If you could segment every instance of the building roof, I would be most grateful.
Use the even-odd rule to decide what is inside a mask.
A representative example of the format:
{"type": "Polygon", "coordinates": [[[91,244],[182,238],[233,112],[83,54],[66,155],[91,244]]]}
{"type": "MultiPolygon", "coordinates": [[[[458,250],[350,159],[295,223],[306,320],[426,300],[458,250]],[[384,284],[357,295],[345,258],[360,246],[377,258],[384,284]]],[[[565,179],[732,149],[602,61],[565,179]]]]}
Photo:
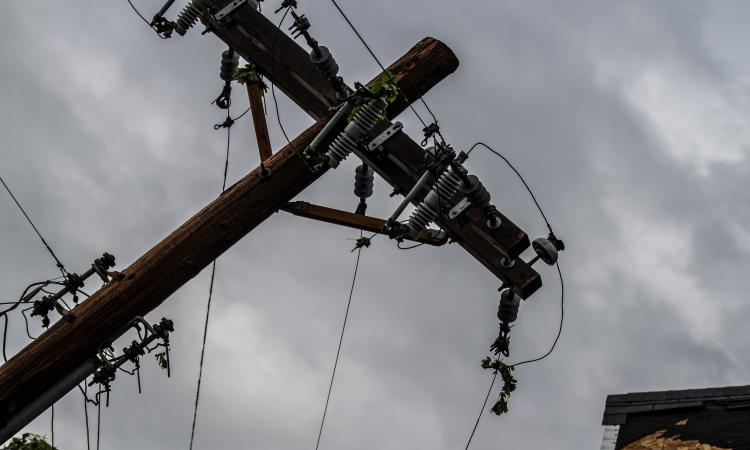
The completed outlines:
{"type": "Polygon", "coordinates": [[[701,408],[709,404],[725,404],[727,408],[750,407],[750,385],[731,387],[648,392],[611,395],[607,397],[603,420],[603,425],[621,425],[627,422],[628,415],[660,411],[701,408]]]}

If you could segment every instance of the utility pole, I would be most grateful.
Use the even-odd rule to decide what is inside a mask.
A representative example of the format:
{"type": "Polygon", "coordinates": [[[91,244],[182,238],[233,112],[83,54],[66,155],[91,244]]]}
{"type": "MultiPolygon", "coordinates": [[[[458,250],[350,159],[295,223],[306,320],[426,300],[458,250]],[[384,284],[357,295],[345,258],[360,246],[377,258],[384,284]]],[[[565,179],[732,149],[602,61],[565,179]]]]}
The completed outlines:
{"type": "MultiPolygon", "coordinates": [[[[305,165],[301,154],[334,115],[320,103],[312,106],[319,119],[292,142],[239,181],[123,271],[121,280],[111,282],[73,310],[71,320],[60,320],[6,363],[0,367],[0,428],[6,428],[0,442],[19,430],[7,430],[8,423],[24,426],[15,419],[33,406],[33,402],[46,394],[46,401],[53,403],[63,394],[54,388],[64,379],[71,387],[85,378],[81,370],[99,350],[120,336],[136,316],[144,316],[158,306],[180,287],[325,173],[326,168],[314,173],[305,165]],[[81,380],[71,382],[70,375],[76,372],[81,380]]],[[[402,95],[388,107],[387,116],[393,118],[458,67],[458,60],[448,46],[430,38],[414,47],[388,69],[395,77],[402,95]]],[[[286,82],[283,89],[296,93],[297,99],[319,94],[297,89],[286,82]]],[[[345,123],[338,123],[322,144],[327,146],[344,129],[345,123]]]]}
{"type": "MultiPolygon", "coordinates": [[[[254,63],[259,71],[312,117],[317,120],[338,104],[336,92],[329,81],[323,77],[311,61],[309,53],[284,33],[279,33],[277,26],[253,8],[245,7],[235,10],[229,23],[221,23],[209,12],[201,18],[208,28],[244,58],[254,63]]],[[[443,220],[440,216],[436,221],[452,238],[508,286],[524,299],[528,298],[542,286],[541,276],[518,256],[531,245],[528,236],[508,218],[499,212],[500,226],[495,229],[487,228],[484,213],[472,205],[454,220],[443,220]]],[[[375,161],[362,154],[357,155],[399,192],[405,195],[418,183],[424,163],[425,150],[403,132],[398,131],[382,146],[388,158],[375,161]]],[[[408,86],[413,93],[400,97],[396,102],[411,100],[428,92],[409,76],[393,74],[400,86],[408,86]]],[[[417,53],[429,53],[438,42],[428,37],[413,49],[417,53]]],[[[230,4],[232,0],[200,0],[213,11],[218,11],[230,4]]],[[[412,202],[416,204],[425,198],[430,189],[426,186],[417,193],[412,202]]],[[[376,136],[393,124],[385,120],[375,131],[376,136]]],[[[449,203],[457,205],[463,197],[459,194],[449,203]]],[[[398,72],[405,74],[409,72],[397,62],[398,72]]],[[[446,60],[437,64],[451,64],[446,60]]],[[[399,109],[409,107],[401,104],[399,109]]]]}

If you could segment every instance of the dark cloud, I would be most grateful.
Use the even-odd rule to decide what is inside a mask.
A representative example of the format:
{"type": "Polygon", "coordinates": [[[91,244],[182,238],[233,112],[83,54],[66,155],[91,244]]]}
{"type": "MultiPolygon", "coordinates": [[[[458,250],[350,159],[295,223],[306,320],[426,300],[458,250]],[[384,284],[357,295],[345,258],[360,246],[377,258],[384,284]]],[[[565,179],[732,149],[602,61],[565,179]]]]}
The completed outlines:
{"type": "MultiPolygon", "coordinates": [[[[595,2],[433,2],[422,0],[397,5],[385,1],[342,4],[386,64],[427,34],[445,40],[462,60],[460,70],[425,96],[451,142],[461,150],[481,139],[506,154],[527,177],[568,248],[561,259],[566,281],[566,327],[556,352],[543,362],[518,368],[519,385],[507,417],[484,416],[472,448],[596,448],[601,439],[601,415],[606,394],[631,391],[746,384],[744,350],[750,217],[748,193],[747,66],[739,40],[745,3],[629,2],[605,5],[595,2]]],[[[105,249],[116,253],[120,267],[130,263],[215,196],[221,183],[225,135],[211,128],[224,117],[209,103],[218,92],[219,40],[197,33],[164,42],[152,35],[126,4],[87,1],[74,4],[9,2],[0,18],[0,170],[70,270],[79,270],[105,249]]],[[[497,280],[457,246],[401,252],[381,237],[365,250],[321,448],[463,448],[488,386],[490,376],[478,366],[496,332],[497,280]]],[[[314,444],[353,269],[353,232],[277,214],[219,259],[195,448],[298,448],[314,444]]],[[[143,364],[144,395],[136,396],[135,379],[118,376],[110,407],[102,411],[103,447],[155,449],[185,448],[189,435],[208,282],[204,271],[149,317],[175,319],[173,374],[169,380],[149,361],[143,364]]],[[[12,298],[29,282],[55,275],[49,259],[9,200],[0,204],[1,297],[12,298]]],[[[543,354],[554,339],[560,312],[556,271],[540,266],[546,287],[524,304],[512,337],[514,361],[543,354]]],[[[335,52],[347,80],[368,80],[378,68],[328,2],[301,3],[317,37],[335,52]]],[[[534,237],[547,232],[524,190],[502,162],[478,149],[469,164],[486,182],[501,209],[534,237]]],[[[351,210],[353,160],[308,189],[300,198],[351,210]]],[[[85,448],[81,396],[73,392],[57,405],[56,438],[60,448],[85,448]]],[[[253,136],[246,121],[234,126],[230,182],[257,165],[253,136]]],[[[280,94],[282,120],[292,136],[312,121],[280,94]]],[[[371,213],[386,217],[399,199],[387,199],[388,186],[378,181],[371,213]]],[[[20,324],[14,321],[9,345],[14,352],[26,343],[20,324]]],[[[413,137],[421,135],[421,126],[410,111],[402,117],[413,137]]],[[[49,435],[49,414],[44,414],[28,428],[49,435]]],[[[272,116],[270,133],[277,148],[285,142],[272,116]]],[[[151,0],[138,3],[147,16],[161,5],[151,0]]],[[[243,90],[237,89],[234,112],[244,110],[243,90]]]]}

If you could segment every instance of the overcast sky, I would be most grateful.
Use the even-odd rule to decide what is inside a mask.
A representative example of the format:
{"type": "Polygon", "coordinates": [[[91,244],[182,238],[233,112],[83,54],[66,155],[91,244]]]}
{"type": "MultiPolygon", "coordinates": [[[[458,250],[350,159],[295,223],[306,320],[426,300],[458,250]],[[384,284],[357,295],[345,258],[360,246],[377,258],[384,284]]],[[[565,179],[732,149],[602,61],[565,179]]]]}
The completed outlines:
{"type": "MultiPolygon", "coordinates": [[[[528,179],[567,249],[560,258],[566,281],[566,323],[558,348],[547,360],[517,369],[518,384],[505,417],[483,416],[473,449],[598,449],[602,439],[601,417],[607,393],[749,384],[746,352],[750,258],[750,160],[750,67],[746,33],[750,4],[738,1],[516,1],[340,1],[384,62],[390,63],[426,35],[441,39],[458,54],[460,69],[425,97],[439,118],[446,138],[459,150],[481,139],[506,154],[528,179]]],[[[114,253],[124,268],[218,195],[223,171],[225,132],[212,130],[224,114],[209,102],[220,92],[219,55],[225,46],[215,37],[194,30],[187,37],[161,41],[120,1],[86,1],[70,2],[4,1],[0,20],[0,171],[69,270],[80,272],[105,250],[114,253]]],[[[321,449],[463,449],[491,378],[479,365],[497,333],[497,280],[457,245],[400,252],[389,239],[378,238],[364,251],[321,449]]],[[[356,255],[350,251],[359,233],[278,213],[223,255],[218,264],[195,448],[303,449],[314,448],[356,255]]],[[[121,376],[114,382],[111,407],[102,411],[102,449],[187,449],[209,278],[205,270],[149,316],[153,322],[165,316],[175,320],[171,380],[158,370],[152,358],[143,361],[143,395],[137,396],[136,379],[121,376]]],[[[52,261],[10,199],[0,191],[0,300],[14,299],[28,283],[56,276],[52,261]]],[[[560,288],[553,268],[540,265],[545,287],[523,304],[512,338],[512,361],[538,356],[548,349],[558,329],[560,288]]],[[[299,9],[311,18],[313,35],[334,52],[347,82],[370,80],[377,68],[330,3],[301,1],[299,9]]],[[[533,238],[546,234],[544,224],[517,180],[500,161],[478,150],[466,165],[486,182],[498,207],[533,238]]],[[[350,210],[357,204],[351,192],[355,162],[352,158],[302,194],[299,198],[350,210]]],[[[56,445],[63,450],[86,448],[81,396],[72,392],[57,405],[56,445]]],[[[229,182],[239,179],[259,163],[249,119],[233,127],[229,182]]],[[[307,128],[313,121],[280,95],[281,118],[291,136],[307,128]]],[[[368,213],[386,218],[399,200],[387,198],[389,187],[379,179],[368,213]]],[[[18,316],[11,324],[10,350],[14,353],[27,342],[18,316]]],[[[413,138],[421,141],[421,129],[410,111],[401,116],[413,138]]],[[[136,5],[149,17],[161,6],[161,0],[139,0],[136,5]]],[[[49,437],[49,412],[28,427],[49,437]]],[[[248,104],[240,87],[234,92],[235,115],[248,104]]],[[[277,123],[269,120],[275,148],[283,146],[277,123]]],[[[270,16],[281,1],[266,1],[264,14],[270,16]]]]}

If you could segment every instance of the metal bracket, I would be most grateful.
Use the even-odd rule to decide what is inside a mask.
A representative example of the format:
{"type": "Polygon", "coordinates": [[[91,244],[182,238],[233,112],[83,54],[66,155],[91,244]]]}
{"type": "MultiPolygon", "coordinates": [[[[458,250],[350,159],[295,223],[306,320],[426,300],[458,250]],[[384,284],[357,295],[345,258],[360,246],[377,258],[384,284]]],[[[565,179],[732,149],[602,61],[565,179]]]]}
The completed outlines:
{"type": "Polygon", "coordinates": [[[464,198],[449,211],[448,215],[449,219],[453,220],[455,219],[471,206],[471,204],[467,198],[464,198]]]}
{"type": "Polygon", "coordinates": [[[368,151],[374,151],[383,145],[389,140],[394,137],[397,133],[403,129],[403,124],[400,122],[396,122],[389,127],[383,132],[372,140],[367,146],[368,151]]]}
{"type": "Polygon", "coordinates": [[[220,23],[223,23],[228,16],[241,6],[246,3],[255,4],[257,9],[257,2],[254,0],[233,0],[233,1],[216,13],[214,17],[215,20],[220,23]]]}

